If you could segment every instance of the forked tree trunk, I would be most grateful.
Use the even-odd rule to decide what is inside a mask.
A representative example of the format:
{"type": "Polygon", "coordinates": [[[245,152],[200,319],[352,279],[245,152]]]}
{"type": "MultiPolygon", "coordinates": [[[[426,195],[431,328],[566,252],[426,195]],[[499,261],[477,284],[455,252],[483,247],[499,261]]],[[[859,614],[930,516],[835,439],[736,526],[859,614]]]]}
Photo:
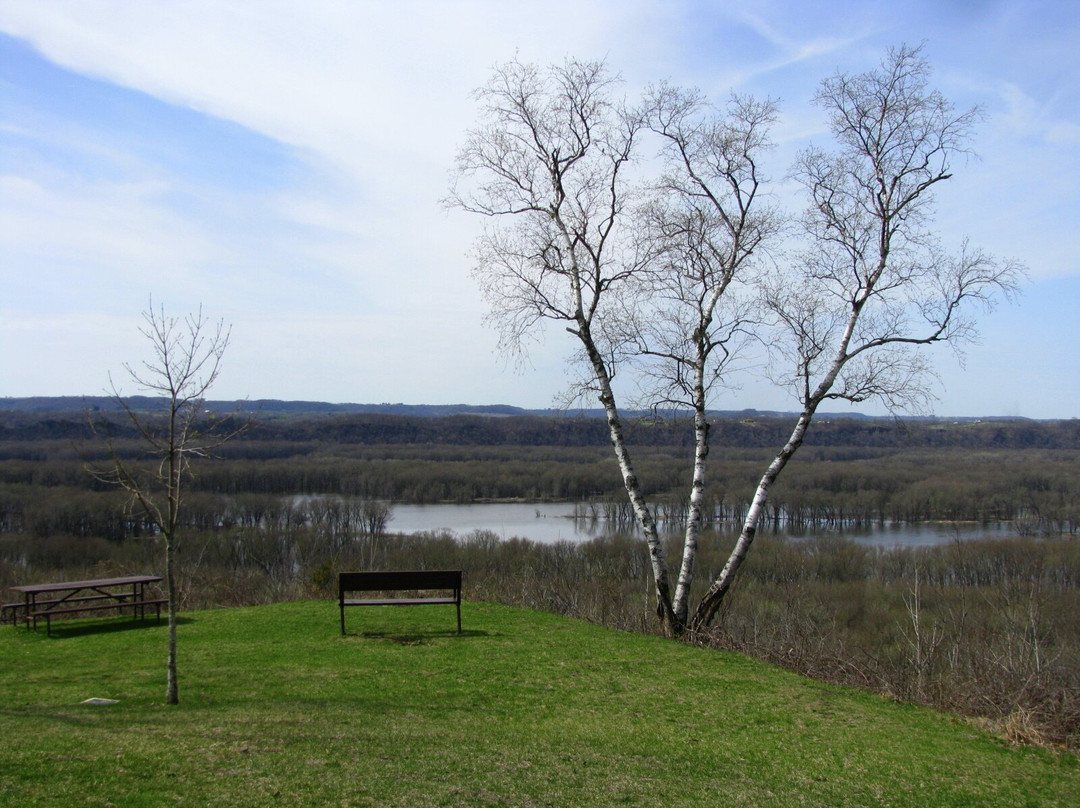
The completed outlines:
{"type": "Polygon", "coordinates": [[[774,459],[759,482],[738,540],[721,573],[711,586],[696,609],[690,625],[691,630],[701,630],[712,622],[724,599],[755,538],[757,527],[766,502],[770,487],[801,445],[813,416],[813,411],[809,409],[802,413],[788,441],[774,459]]]}

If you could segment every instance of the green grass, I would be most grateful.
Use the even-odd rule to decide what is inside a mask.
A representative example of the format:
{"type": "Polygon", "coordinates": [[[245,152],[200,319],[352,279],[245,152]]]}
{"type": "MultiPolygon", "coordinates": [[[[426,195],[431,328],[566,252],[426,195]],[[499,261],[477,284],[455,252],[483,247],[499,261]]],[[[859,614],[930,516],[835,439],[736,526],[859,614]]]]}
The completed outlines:
{"type": "Polygon", "coordinates": [[[0,803],[4,806],[481,806],[1074,806],[1080,803],[1080,769],[1076,756],[1007,745],[962,720],[809,680],[736,655],[605,629],[552,615],[480,603],[463,606],[464,635],[453,633],[453,609],[350,609],[348,637],[340,636],[336,603],[325,601],[189,613],[180,628],[180,706],[163,706],[166,628],[113,622],[55,623],[52,638],[8,626],[0,630],[0,803]],[[89,696],[118,699],[114,706],[80,706],[89,696]]]}

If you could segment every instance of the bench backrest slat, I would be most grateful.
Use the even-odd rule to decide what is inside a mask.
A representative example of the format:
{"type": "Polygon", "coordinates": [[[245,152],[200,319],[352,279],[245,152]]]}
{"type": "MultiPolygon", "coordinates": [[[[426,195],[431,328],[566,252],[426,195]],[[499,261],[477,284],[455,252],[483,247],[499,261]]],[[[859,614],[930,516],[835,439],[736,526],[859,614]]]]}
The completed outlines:
{"type": "Polygon", "coordinates": [[[414,571],[385,571],[339,572],[339,594],[351,591],[450,589],[460,593],[462,582],[462,572],[458,570],[418,570],[414,571]]]}

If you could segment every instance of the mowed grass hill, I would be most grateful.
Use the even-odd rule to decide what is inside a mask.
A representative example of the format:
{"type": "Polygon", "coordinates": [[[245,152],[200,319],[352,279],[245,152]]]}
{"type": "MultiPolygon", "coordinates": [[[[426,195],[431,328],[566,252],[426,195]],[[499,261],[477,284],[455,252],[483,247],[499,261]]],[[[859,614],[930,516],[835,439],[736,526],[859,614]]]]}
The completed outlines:
{"type": "Polygon", "coordinates": [[[747,658],[653,637],[620,632],[549,614],[483,603],[463,605],[464,633],[457,635],[452,607],[350,610],[347,636],[341,636],[335,601],[312,601],[185,613],[179,628],[180,706],[163,706],[167,627],[121,620],[56,622],[51,637],[6,625],[0,632],[0,806],[42,806],[488,806],[1071,806],[1080,805],[1080,770],[1076,756],[1054,750],[1014,747],[965,720],[810,680],[747,658]],[[117,700],[103,707],[79,703],[94,697],[117,700]]]}

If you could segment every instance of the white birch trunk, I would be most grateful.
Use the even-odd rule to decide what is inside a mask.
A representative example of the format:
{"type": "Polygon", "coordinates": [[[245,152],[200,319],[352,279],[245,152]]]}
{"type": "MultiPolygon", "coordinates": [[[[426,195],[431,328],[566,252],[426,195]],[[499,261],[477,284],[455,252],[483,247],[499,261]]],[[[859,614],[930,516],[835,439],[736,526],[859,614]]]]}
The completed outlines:
{"type": "Polygon", "coordinates": [[[696,558],[703,517],[704,496],[706,481],[706,463],[709,450],[709,426],[703,407],[699,407],[695,413],[695,459],[684,538],[683,556],[672,608],[676,624],[681,628],[686,626],[689,613],[689,604],[690,592],[695,570],[696,558]]]}
{"type": "Polygon", "coordinates": [[[752,544],[771,486],[802,444],[817,408],[829,393],[850,357],[848,351],[868,290],[853,303],[846,325],[830,367],[814,391],[810,394],[810,363],[804,362],[804,408],[787,442],[774,459],[759,482],[746,517],[743,528],[725,566],[696,609],[691,625],[692,631],[704,628],[713,620],[752,544]]]}
{"type": "Polygon", "coordinates": [[[658,533],[655,519],[644,498],[623,434],[621,422],[606,366],[587,331],[583,331],[578,334],[586,348],[600,389],[599,399],[605,410],[610,437],[628,496],[648,547],[655,587],[657,613],[667,634],[677,634],[680,629],[673,612],[668,572],[663,545],[658,533]]]}
{"type": "Polygon", "coordinates": [[[802,443],[813,416],[813,410],[806,410],[800,417],[788,441],[772,462],[758,484],[738,540],[721,573],[711,586],[696,609],[691,626],[693,630],[705,627],[712,621],[745,558],[752,543],[765,505],[770,487],[802,443]]]}

